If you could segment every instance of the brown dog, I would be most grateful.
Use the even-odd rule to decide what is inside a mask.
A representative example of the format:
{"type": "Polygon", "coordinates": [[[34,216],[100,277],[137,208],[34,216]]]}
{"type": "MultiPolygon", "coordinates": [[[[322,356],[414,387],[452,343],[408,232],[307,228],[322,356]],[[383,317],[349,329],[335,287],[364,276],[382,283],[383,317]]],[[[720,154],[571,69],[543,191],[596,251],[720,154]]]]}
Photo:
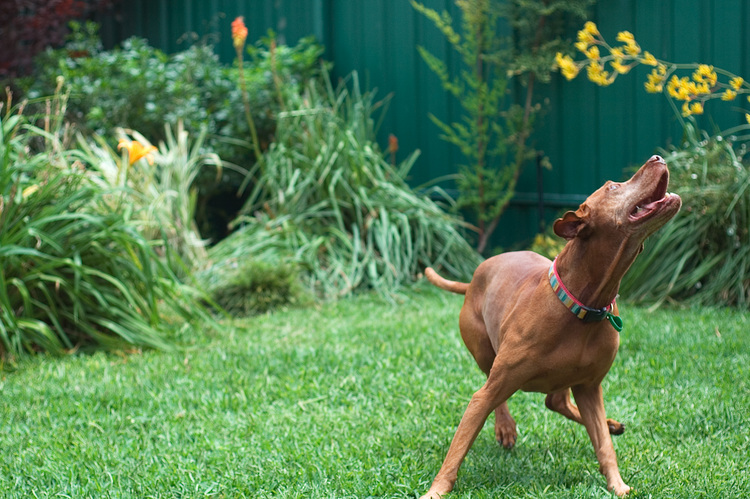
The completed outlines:
{"type": "Polygon", "coordinates": [[[493,257],[480,264],[469,284],[445,280],[428,267],[426,275],[430,282],[443,289],[466,295],[459,319],[461,337],[481,369],[487,374],[487,381],[473,396],[458,427],[444,462],[429,491],[422,498],[437,499],[453,489],[459,467],[489,414],[495,409],[495,434],[499,443],[510,449],[516,441],[516,427],[505,403],[513,393],[520,390],[546,393],[546,407],[586,427],[609,489],[621,497],[631,490],[621,479],[610,435],[622,433],[623,425],[605,417],[601,382],[609,370],[618,350],[621,325],[615,302],[621,279],[641,250],[644,240],[674,216],[682,206],[680,196],[667,193],[669,175],[666,163],[660,156],[653,156],[625,183],[608,182],[596,191],[574,212],[568,212],[554,223],[554,232],[569,241],[554,262],[532,252],[512,252],[493,257]],[[579,407],[573,404],[570,397],[571,390],[579,407]]]}

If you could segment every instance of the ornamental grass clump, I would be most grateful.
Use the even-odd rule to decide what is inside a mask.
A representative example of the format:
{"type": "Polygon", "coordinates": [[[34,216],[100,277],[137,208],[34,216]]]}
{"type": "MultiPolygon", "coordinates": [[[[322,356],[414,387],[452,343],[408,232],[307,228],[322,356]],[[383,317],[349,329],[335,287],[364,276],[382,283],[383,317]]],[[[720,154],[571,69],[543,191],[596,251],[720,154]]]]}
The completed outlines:
{"type": "Polygon", "coordinates": [[[145,238],[131,218],[131,204],[120,193],[104,187],[76,158],[82,154],[60,140],[60,130],[36,128],[28,123],[26,117],[8,107],[0,123],[0,358],[9,359],[40,350],[57,353],[93,346],[112,349],[139,347],[169,348],[177,332],[189,324],[204,324],[212,320],[199,302],[199,292],[181,283],[155,251],[155,241],[145,238]]]}
{"type": "Polygon", "coordinates": [[[407,185],[405,178],[419,155],[416,151],[394,168],[376,143],[375,112],[384,112],[385,102],[375,100],[372,93],[361,93],[356,73],[336,90],[325,76],[322,83],[310,82],[301,95],[287,93],[284,112],[279,114],[275,139],[265,154],[262,169],[256,169],[249,181],[249,199],[235,223],[237,231],[209,251],[211,261],[219,263],[206,273],[215,281],[222,265],[235,265],[244,259],[271,257],[298,264],[303,285],[319,296],[331,298],[345,295],[359,289],[375,289],[386,294],[392,293],[402,284],[414,280],[427,264],[442,267],[454,276],[469,278],[481,259],[461,235],[462,221],[446,213],[429,196],[430,192],[419,193],[407,185]]]}
{"type": "Polygon", "coordinates": [[[109,197],[113,204],[127,202],[132,222],[148,239],[163,240],[169,251],[162,247],[155,248],[162,254],[169,257],[177,255],[179,259],[169,259],[172,270],[181,275],[185,273],[184,266],[192,268],[206,260],[206,241],[201,238],[195,220],[195,215],[198,192],[197,178],[209,170],[217,179],[221,176],[222,162],[216,154],[205,150],[206,128],[192,138],[180,120],[175,127],[165,126],[165,140],[160,142],[158,147],[137,131],[120,129],[119,153],[113,150],[102,137],[95,136],[93,142],[79,137],[80,159],[97,175],[92,175],[92,180],[101,183],[103,188],[113,190],[109,197]]]}
{"type": "Polygon", "coordinates": [[[732,305],[747,309],[750,305],[750,170],[747,165],[745,145],[737,146],[737,137],[709,137],[688,125],[687,143],[681,148],[663,152],[671,172],[670,189],[679,192],[684,204],[679,215],[648,240],[644,251],[635,262],[622,282],[621,295],[632,301],[658,305],[666,301],[679,301],[687,304],[704,305],[732,305]]]}

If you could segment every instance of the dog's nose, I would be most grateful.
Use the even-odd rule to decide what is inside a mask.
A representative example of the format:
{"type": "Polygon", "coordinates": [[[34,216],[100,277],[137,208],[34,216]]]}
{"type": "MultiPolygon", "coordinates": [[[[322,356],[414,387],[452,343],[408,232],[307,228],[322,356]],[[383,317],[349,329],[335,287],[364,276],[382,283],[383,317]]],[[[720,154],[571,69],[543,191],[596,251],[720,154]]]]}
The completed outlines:
{"type": "Polygon", "coordinates": [[[659,163],[666,164],[665,160],[660,156],[658,155],[653,155],[649,160],[649,162],[655,162],[659,163]]]}

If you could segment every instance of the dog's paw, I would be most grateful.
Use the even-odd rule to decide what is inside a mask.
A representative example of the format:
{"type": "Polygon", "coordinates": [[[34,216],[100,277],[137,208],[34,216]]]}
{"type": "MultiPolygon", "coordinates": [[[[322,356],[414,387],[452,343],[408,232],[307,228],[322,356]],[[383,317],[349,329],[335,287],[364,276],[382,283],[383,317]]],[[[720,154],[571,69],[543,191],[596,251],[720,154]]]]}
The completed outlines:
{"type": "Polygon", "coordinates": [[[631,488],[624,483],[620,483],[610,488],[610,489],[613,493],[619,497],[624,497],[630,493],[631,492],[631,488]]]}
{"type": "Polygon", "coordinates": [[[453,487],[453,483],[449,481],[441,481],[437,477],[435,481],[432,485],[428,492],[420,497],[420,499],[441,499],[451,491],[453,487]]]}
{"type": "Polygon", "coordinates": [[[607,419],[607,423],[610,435],[619,435],[623,434],[625,430],[625,426],[624,424],[612,419],[607,419]]]}
{"type": "Polygon", "coordinates": [[[498,444],[510,450],[515,445],[517,438],[516,426],[511,417],[510,420],[505,420],[498,422],[496,420],[495,431],[495,437],[498,444]]]}

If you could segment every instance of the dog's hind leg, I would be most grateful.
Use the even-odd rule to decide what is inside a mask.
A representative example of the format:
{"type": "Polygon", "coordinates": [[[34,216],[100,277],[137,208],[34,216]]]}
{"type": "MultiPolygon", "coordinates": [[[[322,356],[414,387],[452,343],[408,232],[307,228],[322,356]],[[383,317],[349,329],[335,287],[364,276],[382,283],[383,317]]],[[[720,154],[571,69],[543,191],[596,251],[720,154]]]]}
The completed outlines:
{"type": "MultiPolygon", "coordinates": [[[[569,388],[547,395],[545,402],[546,407],[551,410],[559,413],[567,418],[572,420],[580,424],[584,424],[577,406],[573,404],[570,396],[571,392],[569,388]]],[[[610,434],[617,435],[624,433],[625,428],[624,424],[612,419],[607,419],[607,424],[610,434]]]]}
{"type": "Polygon", "coordinates": [[[510,414],[508,409],[507,402],[504,402],[495,409],[495,437],[498,443],[499,444],[508,449],[512,448],[515,445],[517,437],[516,423],[510,414]]]}

